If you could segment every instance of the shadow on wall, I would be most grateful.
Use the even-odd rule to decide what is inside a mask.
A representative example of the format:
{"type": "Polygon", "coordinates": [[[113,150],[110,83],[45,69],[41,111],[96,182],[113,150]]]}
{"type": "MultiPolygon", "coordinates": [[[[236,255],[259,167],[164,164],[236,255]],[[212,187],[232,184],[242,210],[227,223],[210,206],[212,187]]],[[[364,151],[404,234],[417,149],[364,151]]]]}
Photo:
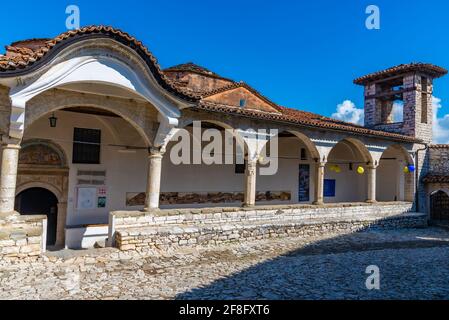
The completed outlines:
{"type": "MultiPolygon", "coordinates": [[[[424,288],[441,287],[441,282],[430,274],[425,275],[432,270],[432,264],[427,268],[421,268],[418,276],[415,269],[409,266],[415,265],[418,257],[408,254],[406,250],[399,256],[390,252],[386,254],[381,250],[394,249],[427,248],[449,246],[449,242],[443,240],[445,236],[435,239],[435,229],[420,228],[412,232],[401,231],[379,232],[384,223],[380,221],[356,233],[342,235],[308,244],[300,248],[262,262],[205,286],[180,294],[175,298],[181,300],[208,300],[212,299],[233,300],[261,299],[266,300],[337,299],[378,299],[391,298],[406,299],[411,296],[415,298],[446,298],[415,290],[398,291],[394,284],[409,281],[418,288],[421,281],[424,288]],[[366,268],[371,265],[379,266],[382,279],[382,290],[368,291],[365,283],[370,274],[366,274],[366,268]],[[397,263],[404,266],[404,270],[391,268],[397,263]]],[[[240,257],[230,254],[230,266],[233,258],[241,265],[245,262],[245,257],[240,257]]],[[[216,268],[233,268],[221,263],[217,263],[216,268]]],[[[449,289],[449,284],[444,284],[446,293],[449,289]]],[[[257,260],[257,253],[253,254],[252,260],[257,260]]],[[[198,276],[201,276],[202,269],[198,269],[198,276]]],[[[449,270],[444,271],[449,278],[449,270]]]]}

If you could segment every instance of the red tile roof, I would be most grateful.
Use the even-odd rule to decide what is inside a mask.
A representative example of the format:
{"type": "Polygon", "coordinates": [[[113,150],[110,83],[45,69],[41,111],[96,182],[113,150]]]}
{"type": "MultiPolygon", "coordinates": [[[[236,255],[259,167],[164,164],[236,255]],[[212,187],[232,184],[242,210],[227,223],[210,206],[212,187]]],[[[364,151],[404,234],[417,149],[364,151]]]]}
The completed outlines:
{"type": "Polygon", "coordinates": [[[449,150],[449,144],[432,144],[434,145],[429,145],[429,148],[434,149],[444,149],[448,148],[449,150]]]}
{"type": "Polygon", "coordinates": [[[449,175],[434,175],[430,174],[423,178],[423,182],[426,183],[449,183],[449,175]]]}
{"type": "MultiPolygon", "coordinates": [[[[387,138],[407,142],[416,142],[420,140],[408,136],[370,129],[307,112],[279,106],[269,100],[247,84],[240,82],[235,82],[224,88],[207,92],[197,93],[179,86],[167,77],[161,69],[156,59],[142,43],[126,33],[114,28],[105,26],[91,26],[66,32],[52,39],[33,39],[14,43],[7,47],[7,54],[0,57],[0,77],[9,77],[27,73],[37,68],[65,47],[77,41],[89,38],[111,38],[134,49],[146,62],[159,84],[168,91],[186,100],[197,103],[196,108],[213,112],[220,112],[271,121],[277,121],[306,126],[350,132],[358,134],[387,138]],[[244,87],[275,107],[279,112],[268,112],[252,110],[202,101],[201,98],[238,87],[244,87]]],[[[394,72],[400,72],[417,68],[438,74],[443,74],[444,69],[430,65],[416,64],[412,66],[399,66],[386,71],[363,77],[363,79],[379,76],[394,72]]],[[[179,71],[194,72],[218,78],[225,79],[209,70],[190,63],[167,68],[164,72],[179,71]]]]}
{"type": "Polygon", "coordinates": [[[187,63],[181,64],[170,67],[163,70],[164,73],[177,72],[187,72],[194,73],[214,78],[221,79],[227,81],[234,82],[233,80],[223,77],[217,73],[213,72],[206,68],[193,63],[194,62],[189,62],[187,63]]]}
{"type": "Polygon", "coordinates": [[[365,85],[371,82],[394,76],[411,72],[421,72],[429,75],[434,78],[438,78],[444,76],[449,72],[445,69],[431,64],[421,63],[411,63],[409,64],[403,64],[396,66],[380,71],[363,76],[354,80],[354,83],[360,85],[365,85]]]}
{"type": "Polygon", "coordinates": [[[69,45],[76,41],[80,41],[87,38],[111,38],[124,44],[134,49],[139,56],[146,62],[152,73],[160,85],[168,91],[180,97],[189,101],[196,101],[200,98],[191,92],[185,91],[178,87],[162,72],[157,60],[147,48],[139,41],[130,35],[118,29],[106,26],[91,26],[65,32],[50,40],[41,40],[40,44],[32,47],[25,45],[28,42],[37,42],[34,40],[22,41],[6,47],[7,51],[6,55],[0,56],[0,77],[8,77],[23,74],[31,71],[37,68],[52,56],[64,48],[64,46],[69,45]]]}
{"type": "Polygon", "coordinates": [[[415,142],[420,142],[421,140],[413,137],[382,131],[370,129],[350,123],[348,123],[308,112],[278,106],[282,113],[272,113],[219,104],[206,101],[201,101],[196,108],[207,111],[224,113],[257,119],[287,123],[294,125],[299,125],[316,128],[320,128],[341,131],[350,132],[356,134],[386,138],[398,141],[414,143],[415,142]]]}

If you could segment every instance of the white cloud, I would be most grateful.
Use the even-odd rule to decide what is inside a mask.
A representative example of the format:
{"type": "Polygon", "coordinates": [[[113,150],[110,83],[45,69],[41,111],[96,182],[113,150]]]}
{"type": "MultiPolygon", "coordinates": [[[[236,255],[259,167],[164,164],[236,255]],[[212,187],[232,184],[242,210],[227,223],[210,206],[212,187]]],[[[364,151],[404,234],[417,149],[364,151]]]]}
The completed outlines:
{"type": "Polygon", "coordinates": [[[446,114],[442,117],[438,117],[438,112],[439,114],[441,107],[442,109],[441,99],[436,97],[432,97],[433,115],[433,137],[434,143],[449,144],[449,114],[446,114]]]}
{"type": "MultiPolygon", "coordinates": [[[[432,97],[433,115],[433,143],[444,144],[449,144],[449,114],[446,114],[441,117],[439,117],[442,107],[441,99],[436,97],[432,97]]],[[[332,114],[332,118],[356,124],[363,125],[364,121],[364,109],[359,109],[351,100],[346,100],[337,106],[337,112],[332,114]]],[[[393,106],[393,116],[394,122],[403,122],[403,102],[395,102],[393,106]]]]}
{"type": "Polygon", "coordinates": [[[345,101],[337,106],[337,112],[333,114],[332,113],[332,118],[356,124],[363,125],[364,121],[364,109],[360,109],[356,107],[356,106],[353,102],[349,100],[345,100],[345,101]]]}
{"type": "Polygon", "coordinates": [[[398,101],[393,103],[393,122],[402,122],[403,120],[403,103],[402,101],[398,101]]]}
{"type": "MultiPolygon", "coordinates": [[[[439,114],[442,108],[441,99],[432,96],[433,118],[433,142],[436,143],[449,144],[449,114],[446,114],[439,118],[439,114]]],[[[337,106],[337,112],[332,114],[332,118],[361,125],[364,123],[364,110],[356,107],[355,103],[350,100],[345,100],[337,106]]],[[[403,121],[403,102],[395,102],[393,105],[393,122],[399,122],[403,121]]]]}

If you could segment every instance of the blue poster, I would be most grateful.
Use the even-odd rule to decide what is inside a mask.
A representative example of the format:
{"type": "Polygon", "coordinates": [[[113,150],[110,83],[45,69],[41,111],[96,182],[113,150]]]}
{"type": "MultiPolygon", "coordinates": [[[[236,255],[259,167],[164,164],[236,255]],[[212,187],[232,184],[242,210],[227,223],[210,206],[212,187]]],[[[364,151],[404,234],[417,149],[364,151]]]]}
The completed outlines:
{"type": "Polygon", "coordinates": [[[298,197],[298,201],[301,202],[306,202],[310,201],[310,165],[306,164],[304,165],[300,165],[299,168],[299,182],[298,197]]]}
{"type": "Polygon", "coordinates": [[[336,180],[326,179],[324,181],[324,197],[335,197],[336,195],[336,180]]]}

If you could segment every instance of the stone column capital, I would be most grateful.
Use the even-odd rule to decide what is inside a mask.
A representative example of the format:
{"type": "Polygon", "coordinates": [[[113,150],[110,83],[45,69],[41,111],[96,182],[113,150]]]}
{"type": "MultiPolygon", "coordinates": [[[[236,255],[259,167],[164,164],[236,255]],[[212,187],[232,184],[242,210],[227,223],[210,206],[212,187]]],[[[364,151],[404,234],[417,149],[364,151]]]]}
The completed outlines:
{"type": "Polygon", "coordinates": [[[165,153],[165,151],[161,149],[163,148],[158,148],[150,147],[149,149],[148,147],[149,157],[152,158],[162,158],[165,153]]]}
{"type": "Polygon", "coordinates": [[[19,139],[13,138],[6,136],[2,136],[1,140],[1,144],[3,148],[14,149],[20,149],[21,147],[21,140],[19,139]]]}

